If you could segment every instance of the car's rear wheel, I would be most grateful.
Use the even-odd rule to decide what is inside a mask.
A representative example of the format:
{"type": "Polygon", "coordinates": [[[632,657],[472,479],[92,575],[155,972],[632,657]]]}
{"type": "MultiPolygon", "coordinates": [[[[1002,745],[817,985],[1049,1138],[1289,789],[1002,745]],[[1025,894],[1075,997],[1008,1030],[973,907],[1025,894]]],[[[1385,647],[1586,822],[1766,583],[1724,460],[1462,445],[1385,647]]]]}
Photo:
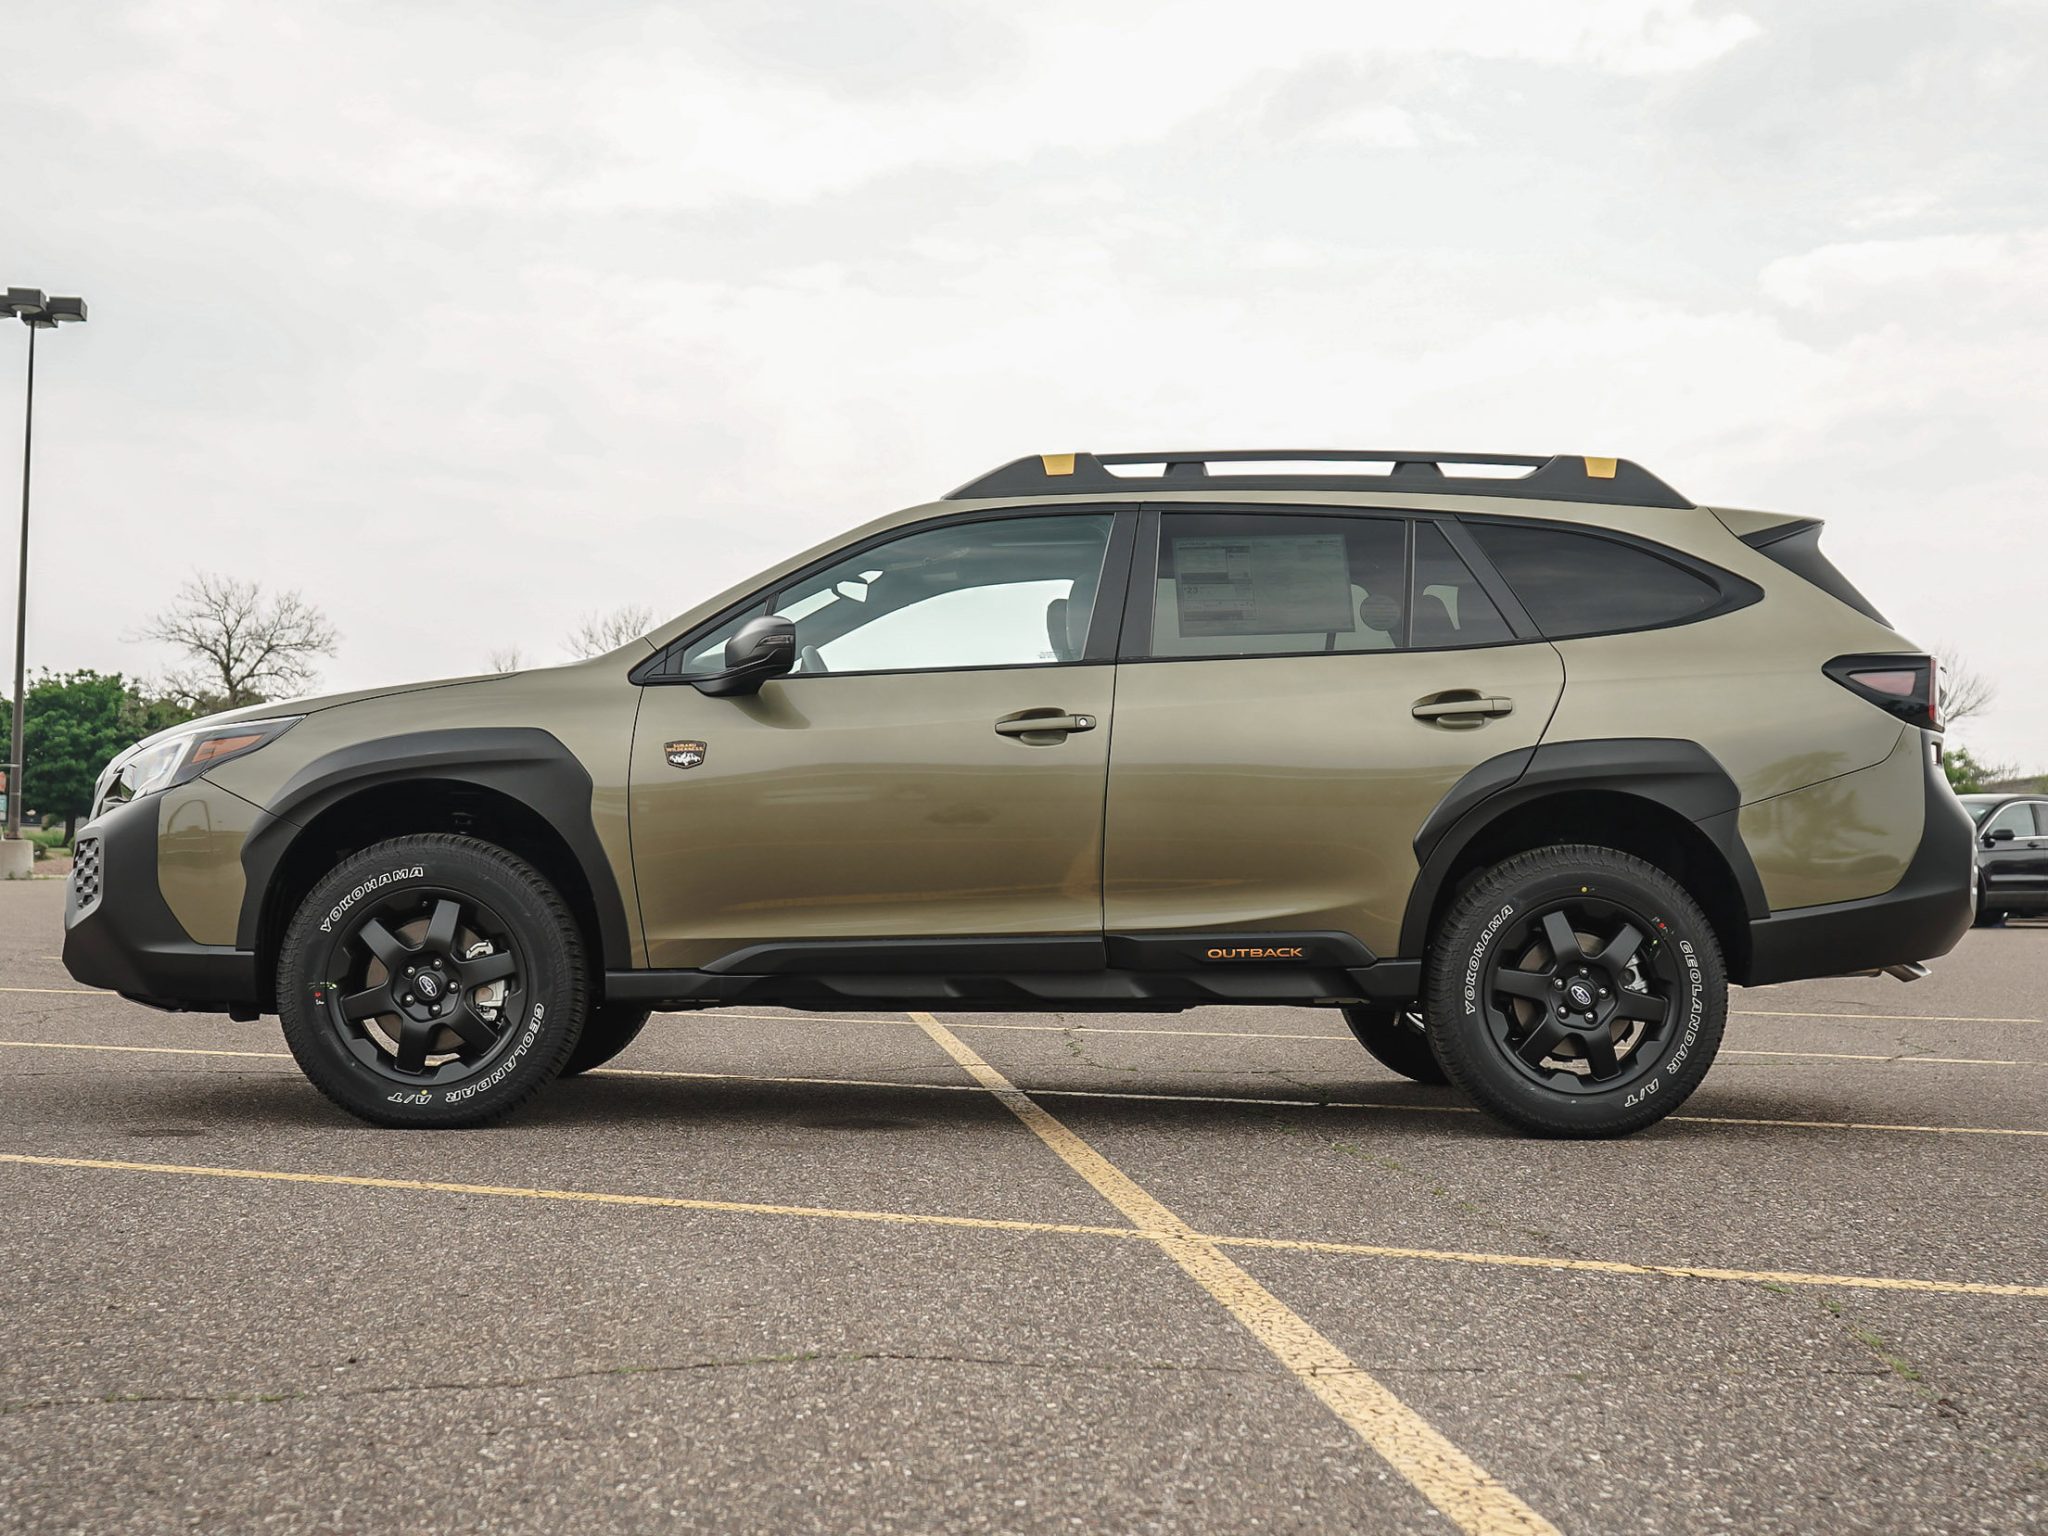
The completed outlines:
{"type": "Polygon", "coordinates": [[[1488,1113],[1522,1130],[1541,1135],[1587,1137],[1627,1134],[1659,1120],[1684,1102],[1708,1070],[1721,1040],[1726,1014],[1726,978],[1718,940],[1700,908],[1670,875],[1637,857],[1598,846],[1564,845],[1524,852],[1485,871],[1454,903],[1433,934],[1426,999],[1434,1050],[1451,1080],[1488,1113]]]}
{"type": "Polygon", "coordinates": [[[561,1072],[564,1077],[579,1075],[610,1062],[627,1048],[640,1033],[650,1017],[648,1008],[609,1003],[591,1009],[578,1040],[561,1072]]]}
{"type": "Polygon", "coordinates": [[[1395,1073],[1421,1083],[1441,1085],[1448,1080],[1430,1045],[1421,1013],[1385,1005],[1346,1005],[1341,1013],[1355,1037],[1374,1058],[1395,1073]]]}
{"type": "Polygon", "coordinates": [[[560,896],[533,867],[503,849],[463,836],[419,835],[386,841],[349,857],[309,892],[287,930],[279,956],[278,1003],[286,1041],[308,1079],[338,1106],[381,1125],[441,1128],[477,1125],[509,1113],[559,1073],[575,1047],[587,1005],[587,978],[579,930],[560,896]]]}

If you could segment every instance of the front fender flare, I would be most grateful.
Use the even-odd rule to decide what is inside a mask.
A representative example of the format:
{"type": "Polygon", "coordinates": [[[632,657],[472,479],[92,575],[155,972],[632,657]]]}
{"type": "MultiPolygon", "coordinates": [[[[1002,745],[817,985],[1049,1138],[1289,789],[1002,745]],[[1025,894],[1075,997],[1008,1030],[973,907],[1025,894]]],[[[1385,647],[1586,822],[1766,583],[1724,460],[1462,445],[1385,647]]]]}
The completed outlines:
{"type": "Polygon", "coordinates": [[[631,941],[625,906],[610,862],[597,835],[591,811],[595,785],[579,759],[554,734],[536,727],[480,727],[430,730],[383,737],[339,747],[306,763],[278,790],[242,846],[241,859],[247,883],[238,921],[237,948],[254,951],[258,945],[274,878],[294,840],[320,814],[365,789],[417,779],[470,784],[500,793],[526,808],[555,831],[576,860],[593,900],[605,968],[630,967],[631,941]]]}

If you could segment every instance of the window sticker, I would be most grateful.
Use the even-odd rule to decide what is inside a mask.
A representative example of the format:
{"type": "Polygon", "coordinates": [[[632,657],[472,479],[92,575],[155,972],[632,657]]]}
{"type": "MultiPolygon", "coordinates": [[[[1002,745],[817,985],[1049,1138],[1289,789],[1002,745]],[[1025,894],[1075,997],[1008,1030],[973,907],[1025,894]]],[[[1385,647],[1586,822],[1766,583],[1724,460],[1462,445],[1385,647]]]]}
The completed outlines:
{"type": "Polygon", "coordinates": [[[1357,628],[1343,534],[1271,535],[1241,537],[1176,538],[1172,541],[1180,634],[1185,637],[1349,632],[1357,628]]]}

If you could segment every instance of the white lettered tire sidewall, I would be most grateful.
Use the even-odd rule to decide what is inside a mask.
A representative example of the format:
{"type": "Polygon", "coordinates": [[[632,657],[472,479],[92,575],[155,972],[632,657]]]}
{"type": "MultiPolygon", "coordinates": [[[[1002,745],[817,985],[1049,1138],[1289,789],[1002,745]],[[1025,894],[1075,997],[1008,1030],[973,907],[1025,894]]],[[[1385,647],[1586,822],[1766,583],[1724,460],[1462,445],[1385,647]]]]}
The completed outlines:
{"type": "Polygon", "coordinates": [[[280,948],[277,977],[278,1007],[287,1043],[308,1079],[343,1110],[374,1123],[397,1127],[450,1128],[487,1123],[512,1111],[558,1075],[576,1043],[588,1006],[587,968],[577,924],[558,894],[533,867],[504,850],[472,838],[421,834],[384,842],[349,857],[312,888],[292,919],[280,948]],[[371,1069],[351,1053],[316,993],[339,968],[336,963],[354,909],[365,900],[416,888],[454,891],[483,902],[515,931],[524,966],[522,1015],[506,1027],[516,1032],[509,1050],[499,1050],[477,1075],[449,1084],[411,1088],[371,1069]]]}
{"type": "Polygon", "coordinates": [[[1588,1137],[1623,1135],[1652,1124],[1683,1104],[1715,1060],[1726,1023],[1726,975],[1718,939],[1701,909],[1669,875],[1640,859],[1611,849],[1567,844],[1515,856],[1485,872],[1446,912],[1434,937],[1427,975],[1431,1045],[1450,1080],[1490,1114],[1521,1130],[1541,1135],[1588,1137]],[[1508,1062],[1485,1021],[1482,988],[1498,935],[1531,912],[1585,893],[1600,895],[1656,916],[1679,976],[1670,1036],[1659,1045],[1655,1071],[1602,1093],[1566,1094],[1547,1090],[1508,1062]]]}

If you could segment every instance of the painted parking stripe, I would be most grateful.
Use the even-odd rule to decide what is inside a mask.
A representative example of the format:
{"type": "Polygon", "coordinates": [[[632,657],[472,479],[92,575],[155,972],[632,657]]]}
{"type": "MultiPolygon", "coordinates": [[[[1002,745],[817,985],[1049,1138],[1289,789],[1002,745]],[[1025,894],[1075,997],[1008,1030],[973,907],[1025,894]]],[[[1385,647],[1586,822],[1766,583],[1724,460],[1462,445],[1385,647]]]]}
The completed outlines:
{"type": "Polygon", "coordinates": [[[1115,1238],[1145,1237],[1131,1228],[910,1212],[897,1212],[516,1186],[504,1186],[354,1175],[0,1153],[0,1164],[373,1189],[682,1210],[713,1213],[806,1218],[868,1223],[1115,1238]]]}
{"type": "MultiPolygon", "coordinates": [[[[355,1175],[10,1153],[0,1153],[0,1165],[220,1179],[683,1210],[716,1213],[1123,1239],[1152,1237],[1145,1229],[913,1212],[893,1212],[534,1187],[502,1186],[355,1175]]],[[[1657,1266],[1610,1260],[1469,1252],[1227,1234],[1194,1234],[1219,1246],[1280,1249],[1413,1261],[1693,1279],[1729,1283],[1776,1283],[1943,1294],[2048,1299],[2048,1286],[1959,1280],[1819,1274],[1800,1271],[1755,1271],[1705,1266],[1657,1266]]],[[[982,1090],[973,1083],[947,1086],[978,1095],[982,1090]]]]}
{"type": "MultiPolygon", "coordinates": [[[[1203,1094],[1034,1087],[1028,1091],[1046,1097],[1422,1114],[1478,1114],[1476,1107],[1460,1104],[1384,1102],[1240,1095],[1203,1094]]],[[[1903,1124],[1833,1120],[1674,1114],[1667,1117],[1670,1122],[1705,1125],[1908,1134],[2048,1138],[2048,1129],[1903,1124]]],[[[965,1085],[890,1079],[739,1074],[607,1066],[588,1075],[632,1076],[746,1083],[899,1089],[914,1091],[972,1091],[965,1085]]],[[[289,1061],[289,1053],[216,1049],[0,1040],[0,1048],[69,1050],[117,1053],[236,1057],[289,1061]]]]}
{"type": "Polygon", "coordinates": [[[1236,1263],[1213,1241],[1195,1232],[1088,1143],[1004,1077],[929,1013],[913,1012],[911,1016],[966,1074],[1002,1103],[1049,1148],[1178,1265],[1354,1433],[1468,1536],[1559,1535],[1554,1527],[1236,1263]]]}

